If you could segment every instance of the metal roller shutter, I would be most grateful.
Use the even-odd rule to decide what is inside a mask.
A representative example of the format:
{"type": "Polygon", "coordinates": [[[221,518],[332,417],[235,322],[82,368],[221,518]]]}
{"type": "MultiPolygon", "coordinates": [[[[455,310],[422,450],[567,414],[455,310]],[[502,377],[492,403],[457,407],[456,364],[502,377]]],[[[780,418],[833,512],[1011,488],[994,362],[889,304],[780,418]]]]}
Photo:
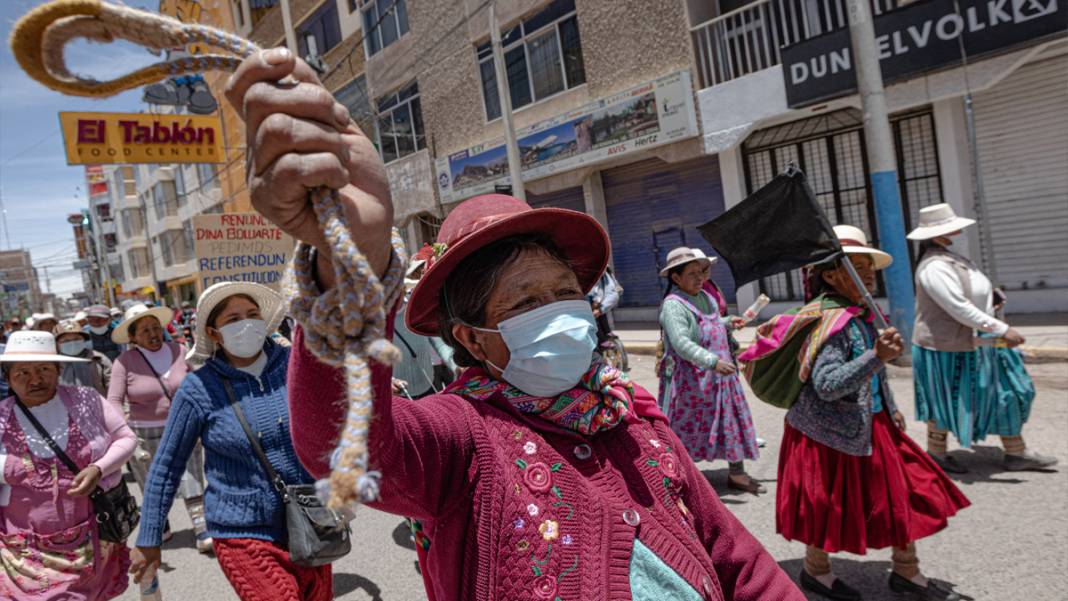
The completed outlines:
{"type": "Polygon", "coordinates": [[[527,201],[530,206],[534,208],[545,208],[547,207],[569,209],[581,212],[585,212],[585,204],[582,187],[580,186],[560,190],[540,195],[527,192],[527,201]]]}
{"type": "Polygon", "coordinates": [[[1008,289],[1068,288],[1068,135],[1068,57],[1061,56],[1024,66],[991,89],[977,94],[974,99],[977,139],[999,282],[1008,289]]]}
{"type": "MultiPolygon", "coordinates": [[[[724,211],[724,200],[717,157],[702,157],[679,163],[667,163],[658,159],[651,159],[603,171],[602,179],[616,275],[625,290],[621,302],[622,307],[650,307],[659,305],[664,291],[664,280],[657,275],[669,250],[682,245],[700,248],[712,257],[715,253],[695,228],[720,214],[724,211]]],[[[721,261],[714,266],[712,276],[731,303],[735,301],[735,286],[727,265],[721,261]]]]}

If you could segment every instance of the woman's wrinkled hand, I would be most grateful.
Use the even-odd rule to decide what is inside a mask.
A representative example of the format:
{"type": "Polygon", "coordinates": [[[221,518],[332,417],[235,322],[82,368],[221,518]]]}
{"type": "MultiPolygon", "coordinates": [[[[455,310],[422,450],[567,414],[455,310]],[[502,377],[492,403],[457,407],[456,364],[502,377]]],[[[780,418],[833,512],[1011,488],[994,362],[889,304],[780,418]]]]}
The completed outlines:
{"type": "Polygon", "coordinates": [[[133,575],[133,579],[135,583],[140,583],[144,576],[150,570],[158,570],[161,563],[161,551],[160,547],[136,547],[130,552],[131,564],[128,572],[133,575]]]}
{"type": "Polygon", "coordinates": [[[72,486],[68,492],[68,495],[74,497],[80,497],[89,495],[95,490],[102,475],[101,469],[95,465],[89,465],[78,473],[74,478],[72,482],[72,486]]]}
{"type": "Polygon", "coordinates": [[[731,362],[720,359],[715,365],[714,370],[721,375],[731,375],[736,372],[736,368],[731,362]]]}
{"type": "MultiPolygon", "coordinates": [[[[324,88],[311,67],[284,48],[274,48],[248,57],[227,82],[226,97],[245,121],[247,136],[247,178],[253,206],[285,232],[316,247],[320,257],[320,267],[329,266],[329,248],[310,201],[308,190],[324,187],[338,190],[352,237],[376,274],[382,275],[388,267],[391,253],[391,232],[393,213],[385,167],[372,142],[350,118],[348,110],[324,88]]],[[[320,268],[319,272],[324,288],[332,285],[333,270],[320,268]]]]}
{"type": "Polygon", "coordinates": [[[883,331],[879,336],[875,344],[875,352],[878,359],[884,363],[888,363],[902,354],[904,347],[904,340],[895,328],[891,327],[883,331]]]}
{"type": "Polygon", "coordinates": [[[894,423],[902,432],[906,432],[907,426],[906,421],[904,415],[899,411],[895,411],[892,415],[892,419],[894,423]]]}

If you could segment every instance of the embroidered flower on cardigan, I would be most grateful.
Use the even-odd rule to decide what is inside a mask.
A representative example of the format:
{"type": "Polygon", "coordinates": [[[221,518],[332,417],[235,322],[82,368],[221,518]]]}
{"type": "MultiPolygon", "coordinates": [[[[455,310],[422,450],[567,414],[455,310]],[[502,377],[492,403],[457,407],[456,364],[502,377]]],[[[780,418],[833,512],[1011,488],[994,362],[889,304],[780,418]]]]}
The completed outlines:
{"type": "Polygon", "coordinates": [[[529,545],[528,541],[524,540],[520,540],[516,546],[517,551],[521,553],[525,553],[529,549],[529,545]]]}
{"type": "Polygon", "coordinates": [[[514,528],[517,530],[522,529],[525,525],[525,521],[521,518],[516,518],[513,523],[514,528]]]}
{"type": "Polygon", "coordinates": [[[527,511],[529,515],[533,517],[538,515],[540,510],[536,504],[532,503],[527,506],[527,511]]]}
{"type": "Polygon", "coordinates": [[[532,441],[527,441],[523,446],[524,453],[528,455],[532,455],[537,452],[537,447],[536,443],[532,441]]]}
{"type": "Polygon", "coordinates": [[[539,525],[538,530],[544,540],[551,542],[559,537],[559,523],[553,520],[545,520],[539,525]]]}
{"type": "Polygon", "coordinates": [[[654,448],[658,448],[660,447],[660,443],[658,440],[654,439],[650,439],[649,442],[654,448]]]}
{"type": "Polygon", "coordinates": [[[534,592],[537,597],[541,599],[552,599],[556,596],[557,585],[556,580],[552,577],[548,575],[542,575],[535,580],[534,585],[534,592]]]}
{"type": "Polygon", "coordinates": [[[529,465],[524,473],[524,483],[534,492],[545,492],[552,488],[552,478],[549,466],[544,463],[538,462],[529,465]]]}
{"type": "Polygon", "coordinates": [[[565,534],[562,538],[561,540],[563,545],[568,546],[566,545],[571,545],[573,542],[572,536],[569,534],[565,534]]]}

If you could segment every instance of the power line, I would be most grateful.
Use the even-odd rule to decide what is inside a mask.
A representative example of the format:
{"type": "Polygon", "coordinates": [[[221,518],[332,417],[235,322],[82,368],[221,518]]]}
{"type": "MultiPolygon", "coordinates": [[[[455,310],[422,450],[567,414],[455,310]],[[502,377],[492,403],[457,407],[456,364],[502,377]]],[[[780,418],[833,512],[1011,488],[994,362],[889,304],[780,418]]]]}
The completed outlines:
{"type": "Polygon", "coordinates": [[[44,137],[30,146],[15,154],[15,155],[4,160],[1,164],[5,166],[17,159],[27,154],[55,136],[60,130],[56,128],[44,137]]]}

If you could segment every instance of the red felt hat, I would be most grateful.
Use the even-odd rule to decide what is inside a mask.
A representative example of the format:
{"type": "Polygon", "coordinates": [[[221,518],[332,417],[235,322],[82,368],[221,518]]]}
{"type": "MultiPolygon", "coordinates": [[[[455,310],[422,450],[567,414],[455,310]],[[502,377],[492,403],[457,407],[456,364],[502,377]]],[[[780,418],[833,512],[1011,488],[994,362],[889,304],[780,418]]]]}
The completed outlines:
{"type": "Polygon", "coordinates": [[[585,213],[559,208],[534,209],[516,198],[501,194],[486,194],[464,201],[449,214],[442,224],[434,247],[436,256],[428,261],[426,270],[411,294],[406,313],[406,326],[414,333],[427,336],[438,336],[438,312],[441,290],[451,273],[464,259],[483,247],[510,236],[522,234],[542,234],[549,237],[568,261],[584,291],[592,289],[607,266],[610,249],[607,234],[597,221],[585,213]]]}

